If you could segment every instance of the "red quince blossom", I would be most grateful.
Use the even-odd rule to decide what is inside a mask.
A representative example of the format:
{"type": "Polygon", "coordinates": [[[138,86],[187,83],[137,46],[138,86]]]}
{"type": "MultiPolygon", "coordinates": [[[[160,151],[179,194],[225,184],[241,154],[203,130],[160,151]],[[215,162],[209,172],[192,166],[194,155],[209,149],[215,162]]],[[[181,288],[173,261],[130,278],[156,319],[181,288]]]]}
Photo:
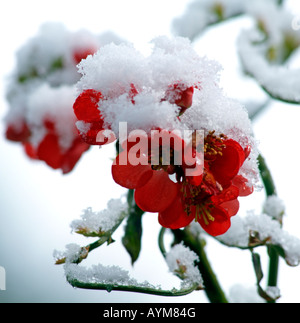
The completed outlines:
{"type": "Polygon", "coordinates": [[[170,85],[165,94],[165,96],[163,100],[168,100],[170,103],[175,104],[180,107],[179,115],[182,115],[186,110],[192,106],[194,90],[194,86],[188,87],[187,88],[184,84],[178,83],[174,83],[176,84],[170,85]]]}
{"type": "Polygon", "coordinates": [[[96,45],[95,46],[91,46],[86,48],[78,48],[74,50],[73,55],[73,59],[76,65],[80,63],[82,59],[86,59],[88,55],[93,55],[97,50],[98,49],[96,45]]]}
{"type": "MultiPolygon", "coordinates": [[[[100,112],[101,106],[101,102],[107,99],[100,92],[93,89],[87,89],[82,92],[76,99],[74,103],[73,108],[75,114],[77,118],[82,124],[77,124],[77,128],[80,136],[87,144],[92,145],[103,145],[111,142],[115,140],[114,134],[111,132],[109,132],[109,137],[105,137],[105,130],[110,130],[110,128],[106,129],[104,127],[104,119],[100,112]]],[[[139,93],[133,84],[130,84],[130,90],[128,95],[133,105],[134,103],[134,97],[139,93]]]]}
{"type": "Polygon", "coordinates": [[[16,142],[26,142],[29,138],[31,133],[29,128],[25,121],[23,120],[22,120],[20,125],[10,124],[8,124],[6,130],[5,135],[8,140],[16,142]]]}
{"type": "Polygon", "coordinates": [[[36,155],[39,160],[45,161],[47,165],[54,169],[61,169],[64,175],[65,174],[69,173],[74,167],[80,158],[82,154],[89,148],[79,137],[75,138],[70,148],[65,151],[60,147],[58,134],[52,133],[48,133],[41,142],[38,147],[36,151],[36,155]]]}
{"type": "Polygon", "coordinates": [[[65,149],[60,145],[60,137],[57,133],[55,125],[55,122],[45,119],[42,126],[45,131],[45,135],[35,147],[31,142],[31,132],[29,127],[24,121],[20,128],[12,124],[8,124],[6,132],[6,137],[8,140],[22,143],[25,152],[28,157],[32,159],[43,161],[49,166],[54,169],[61,169],[64,175],[66,174],[73,170],[73,169],[83,153],[90,147],[85,143],[74,132],[74,138],[69,148],[65,149]]]}
{"type": "MultiPolygon", "coordinates": [[[[126,149],[121,152],[117,157],[112,167],[112,175],[115,181],[122,186],[131,189],[135,189],[135,199],[140,208],[152,212],[158,212],[167,208],[177,195],[177,185],[169,177],[170,174],[179,174],[180,168],[175,165],[164,163],[163,157],[166,157],[163,151],[164,148],[159,141],[158,149],[154,149],[152,144],[155,138],[149,136],[145,138],[144,144],[140,145],[137,153],[133,148],[134,144],[130,138],[126,144],[126,149]]],[[[171,163],[176,158],[180,157],[184,149],[185,143],[179,136],[173,135],[170,141],[169,155],[171,163]]],[[[160,133],[162,139],[165,135],[169,138],[169,132],[163,129],[160,133]]]]}
{"type": "Polygon", "coordinates": [[[89,89],[84,91],[79,95],[74,103],[73,108],[75,114],[78,120],[83,122],[87,126],[87,130],[83,131],[79,129],[79,133],[81,137],[87,144],[91,145],[95,145],[99,144],[97,141],[97,135],[99,131],[104,130],[103,125],[104,121],[102,116],[100,113],[98,106],[99,101],[104,99],[101,92],[91,89],[89,89]]]}
{"type": "MultiPolygon", "coordinates": [[[[244,150],[239,143],[223,135],[217,136],[212,132],[205,137],[204,146],[204,159],[203,172],[193,176],[185,176],[186,167],[184,158],[181,166],[172,164],[151,166],[149,155],[144,151],[140,151],[140,163],[133,165],[129,163],[125,165],[119,163],[125,155],[129,157],[136,152],[125,150],[118,155],[112,167],[112,174],[115,181],[122,186],[131,189],[135,189],[135,201],[142,210],[150,212],[158,212],[159,223],[166,228],[177,229],[189,225],[193,220],[197,221],[206,232],[213,236],[221,235],[229,229],[231,223],[229,219],[239,211],[238,197],[252,194],[252,188],[247,186],[247,180],[238,174],[240,169],[244,162],[248,153],[248,148],[244,150]],[[169,174],[176,174],[176,182],[170,179],[169,174]]],[[[187,147],[179,136],[176,141],[181,141],[181,148],[187,147]]],[[[172,154],[180,152],[174,150],[174,143],[170,150],[172,154]]],[[[196,160],[201,159],[200,153],[195,152],[196,160]]]]}

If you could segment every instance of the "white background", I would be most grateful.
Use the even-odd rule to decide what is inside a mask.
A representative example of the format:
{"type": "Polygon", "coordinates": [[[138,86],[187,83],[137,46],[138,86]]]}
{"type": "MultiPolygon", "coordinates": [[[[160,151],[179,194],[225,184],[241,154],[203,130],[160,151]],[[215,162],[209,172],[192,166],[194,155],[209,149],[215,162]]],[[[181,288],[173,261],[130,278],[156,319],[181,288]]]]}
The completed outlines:
{"type": "MultiPolygon", "coordinates": [[[[72,173],[64,176],[41,163],[29,161],[18,144],[7,142],[3,137],[4,126],[0,123],[0,265],[6,269],[6,291],[0,291],[0,302],[207,302],[204,292],[196,292],[188,296],[176,298],[164,298],[139,294],[98,291],[85,291],[73,288],[66,283],[62,267],[55,266],[52,254],[54,249],[64,250],[66,244],[73,242],[84,245],[92,241],[70,233],[69,225],[72,220],[80,218],[81,210],[90,206],[97,210],[103,209],[110,198],[117,198],[125,191],[113,182],[110,173],[111,159],[114,147],[94,148],[84,155],[72,173]]],[[[12,70],[15,64],[15,51],[31,37],[35,35],[40,25],[46,21],[63,21],[69,30],[84,28],[96,33],[112,30],[122,37],[134,43],[138,49],[144,50],[147,43],[154,37],[160,35],[171,35],[170,27],[173,18],[182,14],[187,2],[179,0],[148,1],[126,0],[45,1],[29,0],[11,0],[2,3],[0,13],[1,52],[0,67],[0,118],[4,116],[8,106],[5,100],[5,78],[12,70]]],[[[273,173],[279,196],[286,204],[287,215],[284,220],[284,228],[292,234],[300,237],[299,187],[299,133],[300,107],[275,102],[254,122],[254,134],[260,142],[260,147],[273,173]]],[[[169,273],[157,246],[157,236],[159,228],[156,215],[146,214],[143,221],[144,226],[143,245],[141,256],[132,270],[129,257],[119,242],[123,231],[119,230],[114,238],[117,242],[92,254],[85,264],[115,264],[127,269],[140,281],[147,280],[151,283],[160,284],[164,287],[178,286],[179,281],[169,273]]],[[[240,28],[252,25],[248,19],[238,19],[214,30],[210,30],[194,44],[200,55],[206,55],[223,63],[224,69],[222,84],[225,90],[231,96],[241,99],[249,98],[262,99],[265,95],[250,81],[242,80],[235,48],[235,40],[240,28]]],[[[232,285],[241,284],[253,288],[255,281],[249,252],[226,248],[208,238],[208,256],[227,295],[232,285]]],[[[300,267],[290,268],[281,260],[279,282],[282,295],[280,302],[300,302],[300,267]]],[[[241,213],[252,207],[260,211],[264,193],[256,193],[249,198],[243,199],[241,213]]],[[[265,249],[258,249],[263,258],[264,273],[268,273],[265,249]]],[[[298,1],[290,1],[296,13],[300,13],[298,1]]]]}

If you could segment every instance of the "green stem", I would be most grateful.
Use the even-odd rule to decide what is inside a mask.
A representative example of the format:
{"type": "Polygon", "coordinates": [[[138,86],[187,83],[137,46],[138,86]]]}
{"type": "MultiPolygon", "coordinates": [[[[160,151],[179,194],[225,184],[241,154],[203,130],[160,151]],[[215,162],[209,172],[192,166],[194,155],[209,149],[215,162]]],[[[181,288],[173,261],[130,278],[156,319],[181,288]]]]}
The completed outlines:
{"type": "Polygon", "coordinates": [[[278,280],[279,262],[279,256],[277,251],[273,246],[269,246],[268,251],[270,260],[269,265],[270,271],[269,269],[268,286],[277,286],[278,280]]]}
{"type": "Polygon", "coordinates": [[[164,235],[166,231],[166,228],[162,227],[159,233],[158,242],[159,248],[164,258],[165,258],[167,253],[164,245],[164,240],[163,242],[164,235]]]}
{"type": "Polygon", "coordinates": [[[185,245],[193,251],[199,256],[199,260],[198,267],[201,273],[204,283],[205,291],[206,295],[211,303],[229,303],[223,291],[213,270],[207,257],[206,253],[204,249],[204,243],[199,239],[190,233],[187,228],[183,230],[172,230],[176,241],[177,242],[183,241],[185,245]]]}
{"type": "Polygon", "coordinates": [[[196,284],[192,285],[186,288],[180,289],[164,290],[157,288],[145,287],[141,286],[129,285],[123,285],[104,283],[90,283],[82,282],[78,280],[74,279],[70,279],[67,277],[68,282],[74,287],[83,289],[96,290],[105,290],[109,292],[113,291],[122,291],[140,293],[161,296],[173,297],[178,296],[184,296],[198,289],[200,285],[196,284]]]}
{"type": "MultiPolygon", "coordinates": [[[[275,247],[271,246],[268,247],[269,261],[268,282],[268,286],[272,287],[276,287],[278,283],[279,263],[279,254],[277,251],[275,247]]],[[[266,194],[268,196],[276,195],[277,194],[275,185],[270,171],[264,159],[260,154],[258,158],[259,165],[259,169],[263,183],[265,188],[266,194]]],[[[273,301],[269,301],[269,303],[275,303],[275,300],[271,300],[273,301]]]]}
{"type": "MultiPolygon", "coordinates": [[[[88,254],[92,251],[96,249],[105,243],[109,244],[113,242],[112,235],[118,228],[124,219],[127,215],[127,213],[126,212],[122,212],[119,218],[114,227],[106,232],[102,233],[101,232],[100,239],[99,239],[92,243],[87,245],[84,247],[82,247],[82,251],[84,251],[83,256],[79,254],[79,258],[74,260],[73,263],[77,263],[78,264],[87,258],[88,254]]],[[[56,265],[60,265],[66,263],[66,257],[59,259],[56,260],[56,265]]]]}
{"type": "Polygon", "coordinates": [[[276,195],[277,194],[275,185],[270,171],[266,163],[264,158],[261,156],[263,155],[259,155],[258,158],[258,165],[260,173],[264,186],[266,193],[267,197],[268,196],[276,195]]]}

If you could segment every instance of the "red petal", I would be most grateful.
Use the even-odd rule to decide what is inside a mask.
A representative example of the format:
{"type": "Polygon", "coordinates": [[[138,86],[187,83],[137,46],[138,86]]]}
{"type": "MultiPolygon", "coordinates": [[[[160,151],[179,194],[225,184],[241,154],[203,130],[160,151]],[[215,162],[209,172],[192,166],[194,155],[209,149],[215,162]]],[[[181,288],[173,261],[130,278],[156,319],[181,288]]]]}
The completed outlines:
{"type": "Polygon", "coordinates": [[[194,214],[187,215],[187,213],[185,212],[181,198],[180,190],[177,191],[179,191],[176,198],[173,201],[167,209],[159,213],[158,221],[163,227],[173,229],[177,229],[185,227],[189,225],[195,218],[194,214]]]}
{"type": "Polygon", "coordinates": [[[251,147],[250,146],[246,146],[244,149],[245,156],[245,160],[248,158],[251,152],[251,147]]]}
{"type": "Polygon", "coordinates": [[[112,166],[112,175],[115,182],[124,187],[131,189],[135,189],[141,187],[147,183],[152,176],[154,171],[152,169],[150,165],[145,163],[137,165],[131,165],[129,162],[129,155],[126,151],[122,151],[117,157],[114,162],[112,166]]]}
{"type": "Polygon", "coordinates": [[[93,122],[98,122],[103,119],[98,108],[98,104],[101,99],[103,99],[101,92],[96,91],[92,89],[88,89],[81,93],[77,98],[73,106],[74,112],[79,121],[80,120],[90,123],[93,122]]]}
{"type": "Polygon", "coordinates": [[[254,189],[253,186],[250,186],[246,183],[248,183],[248,180],[242,176],[240,175],[236,175],[232,182],[232,184],[235,186],[239,189],[239,196],[247,196],[253,193],[254,189]]]}
{"type": "Polygon", "coordinates": [[[55,130],[55,123],[51,120],[47,118],[45,119],[44,119],[43,123],[45,127],[48,131],[49,132],[54,132],[55,130]]]}
{"type": "Polygon", "coordinates": [[[138,150],[142,153],[147,153],[148,155],[148,150],[150,146],[151,142],[151,138],[142,130],[140,130],[136,129],[136,130],[130,132],[126,140],[122,141],[121,144],[122,149],[128,151],[138,151],[138,150]]]}
{"type": "Polygon", "coordinates": [[[197,221],[198,221],[203,229],[209,234],[213,236],[216,236],[224,234],[230,227],[231,226],[230,217],[226,210],[223,208],[219,206],[214,206],[213,208],[209,210],[210,213],[213,218],[214,216],[214,221],[209,220],[205,221],[203,217],[204,216],[200,216],[197,221]]]}
{"type": "Polygon", "coordinates": [[[132,103],[135,104],[135,102],[134,97],[139,93],[135,86],[133,85],[135,84],[130,84],[130,88],[129,95],[130,98],[132,103]]]}
{"type": "Polygon", "coordinates": [[[184,154],[186,144],[176,131],[170,131],[163,129],[156,129],[151,131],[150,143],[151,151],[152,156],[153,154],[153,159],[159,159],[159,157],[163,157],[163,161],[169,159],[171,149],[173,150],[174,156],[174,164],[182,166],[183,160],[183,152],[184,154]]]}
{"type": "Polygon", "coordinates": [[[153,175],[149,181],[143,186],[135,190],[135,200],[137,205],[143,210],[149,212],[160,212],[166,209],[172,202],[176,198],[177,194],[177,184],[171,181],[167,173],[162,170],[157,171],[153,171],[153,175]]]}
{"type": "Polygon", "coordinates": [[[17,127],[13,124],[8,125],[5,135],[8,140],[18,142],[25,142],[29,138],[31,133],[26,123],[24,122],[23,121],[21,127],[17,127]]]}
{"type": "Polygon", "coordinates": [[[90,145],[102,145],[108,143],[105,141],[106,142],[102,142],[98,140],[97,139],[98,134],[103,130],[103,121],[101,120],[102,121],[89,123],[90,128],[89,129],[86,133],[80,132],[79,133],[83,141],[90,145]]]}
{"type": "Polygon", "coordinates": [[[44,137],[44,138],[39,145],[37,149],[37,155],[39,159],[45,161],[48,165],[54,169],[57,169],[61,167],[62,163],[62,157],[59,145],[58,138],[55,134],[49,134],[44,137]]]}
{"type": "Polygon", "coordinates": [[[198,186],[202,183],[203,177],[204,161],[203,154],[198,152],[193,148],[190,145],[189,147],[185,147],[184,152],[184,158],[183,167],[186,178],[189,183],[193,185],[198,186]]]}
{"type": "Polygon", "coordinates": [[[227,211],[229,216],[231,217],[237,214],[239,210],[239,206],[240,206],[238,199],[233,199],[235,200],[228,201],[221,204],[220,203],[220,207],[221,207],[227,211]]]}
{"type": "Polygon", "coordinates": [[[232,185],[231,186],[224,190],[218,194],[211,196],[211,200],[215,205],[219,205],[225,202],[230,201],[235,199],[239,196],[239,192],[238,188],[232,185]]]}
{"type": "Polygon", "coordinates": [[[32,159],[38,159],[38,156],[37,156],[35,148],[31,145],[32,144],[28,142],[24,142],[23,145],[25,152],[28,157],[32,159]]]}
{"type": "Polygon", "coordinates": [[[192,106],[193,97],[194,91],[194,87],[185,88],[184,84],[183,84],[175,83],[177,84],[170,85],[166,92],[165,97],[163,100],[167,100],[171,103],[175,103],[177,106],[181,107],[180,114],[184,113],[185,110],[192,106]],[[176,101],[173,97],[177,97],[176,101]]]}
{"type": "Polygon", "coordinates": [[[79,48],[75,50],[73,54],[73,58],[76,64],[80,63],[82,59],[85,59],[88,55],[92,55],[97,51],[97,47],[96,46],[92,46],[89,48],[79,48]]]}
{"type": "Polygon", "coordinates": [[[71,148],[64,154],[62,159],[61,166],[63,173],[65,174],[69,173],[73,169],[80,158],[82,154],[90,148],[90,146],[83,142],[82,142],[80,138],[76,138],[73,143],[71,148]]]}
{"type": "Polygon", "coordinates": [[[222,151],[222,155],[218,155],[216,159],[212,163],[210,169],[214,176],[216,180],[223,186],[227,186],[234,177],[238,174],[239,170],[243,163],[245,159],[245,154],[243,148],[235,141],[230,139],[223,142],[226,146],[222,151]]]}
{"type": "Polygon", "coordinates": [[[181,95],[180,98],[175,101],[175,104],[181,107],[182,108],[181,113],[182,113],[187,109],[192,106],[193,99],[194,89],[193,87],[190,87],[183,91],[182,91],[180,95],[181,95]]]}
{"type": "Polygon", "coordinates": [[[113,142],[117,139],[113,131],[109,130],[99,130],[96,137],[96,143],[99,145],[105,145],[113,142]]]}

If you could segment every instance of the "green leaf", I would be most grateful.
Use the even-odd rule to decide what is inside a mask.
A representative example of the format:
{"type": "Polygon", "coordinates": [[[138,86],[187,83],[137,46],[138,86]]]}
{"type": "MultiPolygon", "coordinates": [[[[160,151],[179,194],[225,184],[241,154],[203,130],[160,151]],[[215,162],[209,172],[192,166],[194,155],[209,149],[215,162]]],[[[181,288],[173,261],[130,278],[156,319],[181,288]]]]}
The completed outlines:
{"type": "Polygon", "coordinates": [[[128,193],[128,195],[129,215],[127,220],[127,224],[126,224],[124,237],[122,239],[123,246],[125,247],[131,258],[132,265],[138,259],[140,252],[141,248],[142,230],[142,216],[144,213],[135,203],[132,189],[128,193]]]}
{"type": "Polygon", "coordinates": [[[260,297],[261,297],[267,301],[268,302],[274,302],[275,300],[269,295],[266,292],[261,286],[260,283],[263,278],[263,272],[261,266],[261,264],[260,255],[256,253],[252,252],[252,258],[253,266],[255,271],[257,282],[257,291],[260,297]]]}
{"type": "Polygon", "coordinates": [[[127,251],[131,257],[131,261],[133,265],[138,258],[140,253],[141,248],[142,228],[142,214],[144,213],[138,212],[131,212],[129,215],[125,229],[125,234],[123,238],[122,237],[122,242],[127,251]]]}
{"type": "Polygon", "coordinates": [[[256,253],[252,252],[252,259],[253,265],[255,272],[257,280],[257,284],[259,285],[259,284],[263,278],[263,274],[262,270],[261,265],[260,255],[256,253]]]}

